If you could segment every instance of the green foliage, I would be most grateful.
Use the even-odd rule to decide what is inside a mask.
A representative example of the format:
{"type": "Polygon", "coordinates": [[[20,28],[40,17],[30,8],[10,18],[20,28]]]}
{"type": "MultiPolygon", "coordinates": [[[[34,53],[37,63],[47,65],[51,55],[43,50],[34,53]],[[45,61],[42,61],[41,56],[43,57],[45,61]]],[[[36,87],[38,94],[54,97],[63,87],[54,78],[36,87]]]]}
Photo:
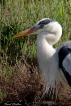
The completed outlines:
{"type": "Polygon", "coordinates": [[[10,67],[7,69],[3,70],[3,75],[4,77],[9,76],[11,77],[12,75],[12,68],[10,67]]]}
{"type": "Polygon", "coordinates": [[[31,58],[36,57],[36,44],[35,46],[36,35],[22,38],[13,39],[12,36],[17,33],[31,27],[32,26],[40,19],[46,17],[52,18],[57,20],[58,21],[59,21],[63,28],[63,35],[61,40],[55,46],[59,45],[63,41],[71,39],[70,34],[71,36],[71,28],[70,30],[71,22],[71,1],[63,0],[45,0],[19,0],[6,0],[2,1],[2,2],[0,6],[1,12],[1,50],[3,50],[6,55],[3,54],[2,56],[4,57],[9,64],[10,65],[15,65],[15,64],[19,58],[20,60],[20,58],[23,53],[23,51],[26,52],[24,53],[26,61],[28,57],[31,58]],[[6,3],[5,4],[5,6],[4,6],[4,2],[6,3]],[[3,5],[4,7],[4,8],[3,9],[3,5]]]}
{"type": "Polygon", "coordinates": [[[7,96],[5,92],[4,91],[0,91],[0,99],[1,101],[7,96]]]}

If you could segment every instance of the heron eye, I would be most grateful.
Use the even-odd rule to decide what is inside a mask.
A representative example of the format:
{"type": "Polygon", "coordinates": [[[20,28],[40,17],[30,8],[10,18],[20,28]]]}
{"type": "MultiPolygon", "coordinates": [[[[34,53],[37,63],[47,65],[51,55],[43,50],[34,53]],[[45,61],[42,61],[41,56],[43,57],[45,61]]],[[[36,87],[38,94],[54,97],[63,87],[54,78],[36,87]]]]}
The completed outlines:
{"type": "Polygon", "coordinates": [[[44,26],[44,24],[42,24],[41,23],[40,28],[43,28],[44,26]]]}

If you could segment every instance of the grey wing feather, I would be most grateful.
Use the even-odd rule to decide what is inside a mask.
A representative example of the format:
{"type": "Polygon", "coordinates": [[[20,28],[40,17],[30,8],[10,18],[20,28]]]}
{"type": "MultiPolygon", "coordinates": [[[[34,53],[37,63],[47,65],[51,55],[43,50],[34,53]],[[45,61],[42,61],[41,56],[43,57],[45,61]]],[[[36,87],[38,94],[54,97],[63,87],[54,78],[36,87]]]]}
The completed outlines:
{"type": "Polygon", "coordinates": [[[71,48],[71,41],[65,41],[67,42],[62,42],[64,43],[60,44],[58,48],[55,49],[58,51],[64,46],[68,46],[66,47],[71,48]]]}
{"type": "Polygon", "coordinates": [[[71,87],[71,41],[64,42],[58,48],[56,48],[56,50],[58,54],[59,61],[61,61],[59,62],[59,66],[61,69],[69,85],[71,87]],[[61,48],[63,51],[61,52],[61,48]],[[67,50],[69,50],[68,53],[67,50]],[[62,49],[64,47],[64,49],[62,49]],[[67,47],[65,48],[65,47],[67,47]],[[67,48],[67,49],[66,49],[67,48]],[[65,51],[64,51],[65,50],[65,51]]]}
{"type": "MultiPolygon", "coordinates": [[[[71,53],[70,53],[64,58],[66,59],[64,59],[62,64],[66,71],[71,75],[71,53]]],[[[67,42],[63,42],[57,49],[58,53],[60,49],[64,46],[65,46],[71,49],[71,41],[65,41],[67,42]]]]}
{"type": "Polygon", "coordinates": [[[64,58],[66,59],[64,59],[62,64],[64,68],[69,74],[70,76],[71,74],[71,53],[70,53],[64,58]]]}

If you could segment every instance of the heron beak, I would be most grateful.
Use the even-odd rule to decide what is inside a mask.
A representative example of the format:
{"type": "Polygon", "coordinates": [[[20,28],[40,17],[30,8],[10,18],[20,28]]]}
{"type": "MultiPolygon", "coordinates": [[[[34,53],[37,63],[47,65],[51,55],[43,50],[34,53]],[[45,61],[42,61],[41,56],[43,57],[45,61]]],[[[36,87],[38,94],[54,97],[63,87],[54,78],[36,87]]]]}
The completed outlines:
{"type": "Polygon", "coordinates": [[[39,29],[39,26],[35,26],[31,28],[21,32],[13,36],[13,38],[16,38],[25,36],[33,34],[39,29]]]}

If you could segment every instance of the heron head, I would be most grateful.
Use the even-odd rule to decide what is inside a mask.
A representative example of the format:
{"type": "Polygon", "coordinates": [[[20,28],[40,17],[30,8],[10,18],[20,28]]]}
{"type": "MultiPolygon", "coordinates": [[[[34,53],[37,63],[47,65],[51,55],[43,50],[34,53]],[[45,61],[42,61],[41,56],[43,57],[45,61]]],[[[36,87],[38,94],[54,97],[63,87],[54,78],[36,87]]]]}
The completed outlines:
{"type": "Polygon", "coordinates": [[[56,33],[60,31],[62,34],[62,28],[60,24],[56,21],[49,18],[44,18],[39,21],[32,27],[28,29],[17,34],[12,37],[14,38],[21,37],[33,34],[38,34],[42,32],[52,33],[56,33]]]}

